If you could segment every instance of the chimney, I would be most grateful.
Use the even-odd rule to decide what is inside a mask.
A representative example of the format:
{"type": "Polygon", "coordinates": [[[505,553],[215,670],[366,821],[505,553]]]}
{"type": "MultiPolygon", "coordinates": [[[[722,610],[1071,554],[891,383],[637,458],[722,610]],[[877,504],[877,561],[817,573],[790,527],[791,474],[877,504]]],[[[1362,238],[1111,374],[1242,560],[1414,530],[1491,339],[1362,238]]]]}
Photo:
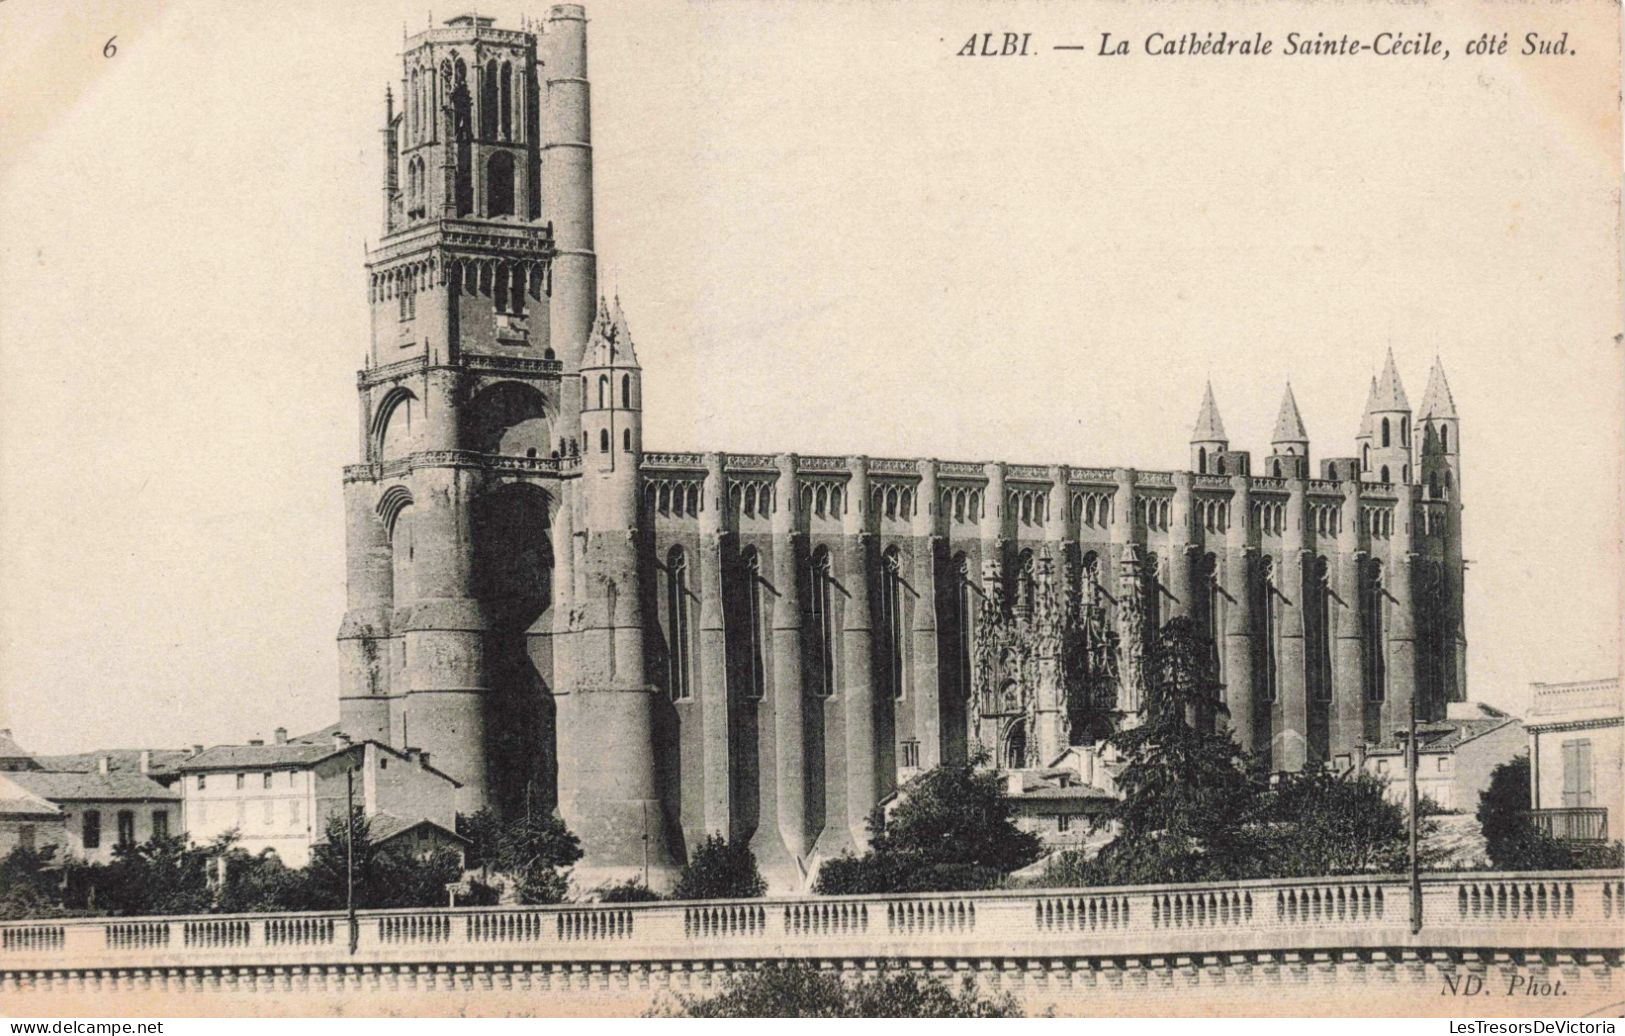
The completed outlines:
{"type": "Polygon", "coordinates": [[[274,731],[275,744],[286,744],[288,739],[287,728],[279,726],[274,731]]]}
{"type": "Polygon", "coordinates": [[[333,744],[336,749],[341,749],[349,747],[351,743],[350,737],[345,733],[341,731],[335,731],[333,735],[333,744]]]}
{"type": "Polygon", "coordinates": [[[194,756],[201,754],[204,750],[204,746],[201,744],[193,744],[191,747],[191,754],[194,756]]]}
{"type": "Polygon", "coordinates": [[[105,776],[109,774],[111,761],[109,756],[104,755],[98,758],[98,773],[105,776]]]}
{"type": "Polygon", "coordinates": [[[251,746],[263,746],[265,742],[263,739],[251,739],[246,743],[251,746]]]}
{"type": "Polygon", "coordinates": [[[146,775],[151,772],[151,751],[148,749],[142,749],[139,758],[139,770],[141,774],[146,775]]]}
{"type": "Polygon", "coordinates": [[[418,761],[421,768],[429,768],[430,753],[424,750],[419,750],[418,761]]]}

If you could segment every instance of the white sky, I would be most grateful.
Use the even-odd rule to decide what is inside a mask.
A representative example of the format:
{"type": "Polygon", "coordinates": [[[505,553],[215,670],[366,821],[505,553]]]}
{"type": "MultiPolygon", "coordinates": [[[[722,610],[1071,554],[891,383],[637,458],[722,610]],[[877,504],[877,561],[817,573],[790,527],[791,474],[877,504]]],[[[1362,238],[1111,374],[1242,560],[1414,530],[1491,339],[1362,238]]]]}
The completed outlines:
{"type": "MultiPolygon", "coordinates": [[[[1471,690],[1477,699],[1521,709],[1529,681],[1589,678],[1619,671],[1621,370],[1619,366],[1617,6],[1387,5],[622,3],[590,5],[600,278],[622,296],[645,370],[649,446],[1178,467],[1209,374],[1234,445],[1262,455],[1289,374],[1317,456],[1350,454],[1368,379],[1391,343],[1414,406],[1435,351],[1443,356],[1463,421],[1471,690]],[[1205,29],[1438,32],[1457,52],[1449,59],[1104,59],[1047,44],[1205,29]],[[1482,30],[1571,31],[1572,58],[1469,60],[1458,44],[1482,30]],[[1036,57],[975,61],[952,56],[973,31],[1032,31],[1036,57]]],[[[366,346],[363,243],[378,236],[382,89],[397,76],[402,23],[427,24],[421,4],[12,2],[0,4],[0,507],[0,722],[36,751],[231,741],[335,719],[344,552],[339,469],[357,458],[355,372],[366,346]]],[[[515,26],[521,5],[482,0],[478,11],[515,26]]]]}

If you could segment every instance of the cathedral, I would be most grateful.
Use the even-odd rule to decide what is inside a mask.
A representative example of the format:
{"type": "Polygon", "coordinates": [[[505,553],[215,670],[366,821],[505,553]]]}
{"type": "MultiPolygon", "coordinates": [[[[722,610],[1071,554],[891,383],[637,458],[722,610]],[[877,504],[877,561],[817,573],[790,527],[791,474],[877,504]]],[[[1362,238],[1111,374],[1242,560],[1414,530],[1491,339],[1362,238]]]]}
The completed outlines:
{"type": "Polygon", "coordinates": [[[484,16],[458,16],[405,41],[400,89],[385,92],[380,243],[367,254],[372,345],[358,380],[361,462],[346,468],[347,608],[339,634],[343,731],[420,752],[461,783],[459,809],[558,809],[587,853],[576,874],[583,883],[636,876],[667,885],[691,847],[713,832],[748,841],[773,888],[803,888],[821,860],[865,846],[868,814],[916,771],[979,757],[1012,772],[1039,770],[1134,718],[1145,702],[1147,642],[1164,621],[1186,615],[1207,635],[1220,688],[1212,718],[1279,771],[1345,764],[1416,712],[1425,721],[1466,696],[1458,416],[1437,362],[1414,413],[1391,356],[1371,386],[1351,451],[1312,463],[1309,436],[1287,387],[1266,458],[1231,447],[1210,385],[1201,401],[1184,470],[791,454],[656,452],[643,443],[644,375],[620,300],[602,298],[596,279],[586,18],[581,6],[556,4],[543,22],[505,30],[484,16]]]}

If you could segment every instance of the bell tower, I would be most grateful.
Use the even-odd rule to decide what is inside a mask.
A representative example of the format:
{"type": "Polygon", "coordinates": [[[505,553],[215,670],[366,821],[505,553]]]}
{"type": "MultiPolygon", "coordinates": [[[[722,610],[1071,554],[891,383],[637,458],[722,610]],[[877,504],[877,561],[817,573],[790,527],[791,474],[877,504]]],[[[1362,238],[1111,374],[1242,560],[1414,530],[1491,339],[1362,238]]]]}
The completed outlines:
{"type": "Polygon", "coordinates": [[[386,91],[382,132],[382,236],[366,255],[372,336],[359,377],[360,462],[345,468],[349,603],[341,631],[341,724],[347,733],[426,751],[434,766],[461,782],[459,810],[551,801],[556,794],[555,643],[555,570],[570,571],[555,549],[557,528],[567,530],[579,465],[579,365],[592,321],[596,264],[592,249],[591,160],[584,14],[577,4],[554,5],[546,23],[507,28],[473,13],[453,17],[404,41],[399,87],[386,91]]]}

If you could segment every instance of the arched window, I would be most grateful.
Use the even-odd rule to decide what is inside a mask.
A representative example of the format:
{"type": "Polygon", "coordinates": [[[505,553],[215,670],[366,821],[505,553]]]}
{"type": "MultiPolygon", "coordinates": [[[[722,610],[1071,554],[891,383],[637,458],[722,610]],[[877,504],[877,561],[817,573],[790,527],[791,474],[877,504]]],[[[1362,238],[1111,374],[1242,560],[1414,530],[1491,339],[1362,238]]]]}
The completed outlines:
{"type": "Polygon", "coordinates": [[[1450,448],[1449,441],[1449,429],[1448,425],[1441,425],[1439,431],[1440,446],[1441,452],[1448,452],[1450,448]]]}
{"type": "Polygon", "coordinates": [[[512,140],[511,115],[512,111],[511,66],[507,61],[501,65],[500,74],[500,132],[503,140],[512,140]]]}
{"type": "Polygon", "coordinates": [[[632,452],[632,436],[630,427],[623,430],[623,452],[629,453],[632,452]]]}
{"type": "Polygon", "coordinates": [[[884,675],[893,698],[900,700],[904,697],[904,645],[906,633],[904,615],[903,580],[897,547],[889,547],[882,557],[881,610],[883,638],[884,675]]]}
{"type": "Polygon", "coordinates": [[[621,383],[622,391],[622,404],[624,408],[631,409],[633,405],[631,394],[631,384],[629,374],[623,374],[621,383]]]}
{"type": "Polygon", "coordinates": [[[1264,700],[1269,703],[1275,703],[1279,696],[1279,618],[1280,596],[1277,587],[1273,559],[1267,556],[1260,559],[1259,584],[1260,651],[1264,700]]]}
{"type": "Polygon", "coordinates": [[[604,409],[610,405],[608,398],[609,379],[607,375],[600,375],[598,383],[598,409],[604,409]]]}
{"type": "Polygon", "coordinates": [[[1381,421],[1381,446],[1387,449],[1391,444],[1391,435],[1390,422],[1388,418],[1384,417],[1381,421]]]}
{"type": "Polygon", "coordinates": [[[514,267],[511,273],[510,282],[511,299],[510,304],[510,312],[516,316],[524,314],[525,310],[527,274],[522,267],[514,267]]]}
{"type": "Polygon", "coordinates": [[[828,548],[820,546],[812,555],[809,587],[812,624],[817,658],[812,685],[814,693],[820,697],[830,697],[835,691],[835,620],[833,600],[833,575],[828,548]]]}
{"type": "Polygon", "coordinates": [[[1027,746],[1025,728],[1018,720],[1011,728],[1007,735],[1004,756],[1004,767],[1009,770],[1016,770],[1025,769],[1027,765],[1027,746]]]}
{"type": "Polygon", "coordinates": [[[481,71],[479,124],[481,138],[487,140],[495,139],[497,132],[497,120],[499,104],[498,69],[496,61],[492,58],[481,71]]]}
{"type": "Polygon", "coordinates": [[[1409,472],[1409,468],[1408,464],[1403,464],[1401,471],[1401,483],[1406,484],[1410,483],[1409,472]]]}
{"type": "Polygon", "coordinates": [[[1226,472],[1226,467],[1224,458],[1221,454],[1216,456],[1216,473],[1223,476],[1226,472]]]}
{"type": "Polygon", "coordinates": [[[1142,568],[1144,614],[1148,629],[1153,637],[1161,627],[1160,561],[1156,553],[1148,552],[1142,568]]]}
{"type": "Polygon", "coordinates": [[[1386,597],[1382,564],[1379,560],[1373,559],[1368,563],[1362,596],[1362,609],[1364,613],[1365,638],[1364,647],[1365,656],[1366,696],[1369,702],[1382,702],[1386,695],[1386,672],[1387,650],[1385,622],[1386,612],[1386,597]]]}
{"type": "Polygon", "coordinates": [[[589,399],[589,385],[587,376],[583,375],[581,381],[581,404],[583,408],[587,407],[589,399]]]}
{"type": "Polygon", "coordinates": [[[756,548],[748,548],[744,554],[745,604],[747,627],[748,668],[746,694],[750,700],[762,700],[765,690],[764,633],[764,617],[762,605],[762,577],[760,556],[756,548]]]}
{"type": "Polygon", "coordinates": [[[667,572],[667,591],[669,680],[671,697],[676,701],[689,700],[692,696],[691,673],[690,620],[689,616],[690,598],[686,555],[681,547],[673,547],[668,555],[667,572]]]}
{"type": "Polygon", "coordinates": [[[1272,476],[1277,478],[1281,477],[1281,468],[1279,460],[1272,460],[1272,476]]]}
{"type": "Polygon", "coordinates": [[[1362,453],[1361,466],[1363,472],[1370,472],[1370,458],[1371,448],[1369,443],[1362,445],[1362,453]]]}
{"type": "Polygon", "coordinates": [[[1400,446],[1409,446],[1409,416],[1402,416],[1400,424],[1400,446]]]}
{"type": "Polygon", "coordinates": [[[1198,591],[1202,594],[1203,614],[1203,630],[1208,640],[1212,672],[1216,681],[1222,685],[1223,677],[1223,652],[1221,648],[1223,633],[1223,597],[1220,584],[1216,554],[1208,553],[1201,559],[1198,569],[1198,591]]]}
{"type": "Polygon", "coordinates": [[[1206,473],[1207,469],[1207,452],[1205,447],[1199,447],[1198,454],[1198,473],[1206,473]]]}
{"type": "Polygon", "coordinates": [[[1438,499],[1439,490],[1437,473],[1429,474],[1428,481],[1428,499],[1438,499]]]}
{"type": "Polygon", "coordinates": [[[1017,559],[1016,575],[1015,609],[1019,615],[1030,618],[1033,613],[1035,601],[1034,559],[1032,551],[1028,549],[1021,552],[1017,559]]]}
{"type": "Polygon", "coordinates": [[[490,217],[509,216],[514,214],[515,181],[514,160],[511,152],[499,151],[491,155],[487,163],[486,178],[486,215],[490,217]]]}
{"type": "Polygon", "coordinates": [[[1387,465],[1381,467],[1380,472],[1380,482],[1386,484],[1390,482],[1390,469],[1387,465]]]}
{"type": "Polygon", "coordinates": [[[1332,700],[1331,637],[1331,622],[1330,601],[1332,592],[1328,559],[1318,555],[1314,560],[1309,583],[1310,600],[1308,614],[1309,640],[1308,673],[1312,696],[1318,701],[1327,702],[1332,700]]]}
{"type": "Polygon", "coordinates": [[[610,446],[610,439],[608,429],[600,429],[600,452],[605,453],[609,452],[610,446]]]}
{"type": "Polygon", "coordinates": [[[968,700],[972,682],[971,669],[974,645],[975,590],[969,579],[969,564],[965,554],[956,554],[950,566],[952,594],[950,601],[951,642],[953,646],[952,672],[956,703],[968,700]]]}

